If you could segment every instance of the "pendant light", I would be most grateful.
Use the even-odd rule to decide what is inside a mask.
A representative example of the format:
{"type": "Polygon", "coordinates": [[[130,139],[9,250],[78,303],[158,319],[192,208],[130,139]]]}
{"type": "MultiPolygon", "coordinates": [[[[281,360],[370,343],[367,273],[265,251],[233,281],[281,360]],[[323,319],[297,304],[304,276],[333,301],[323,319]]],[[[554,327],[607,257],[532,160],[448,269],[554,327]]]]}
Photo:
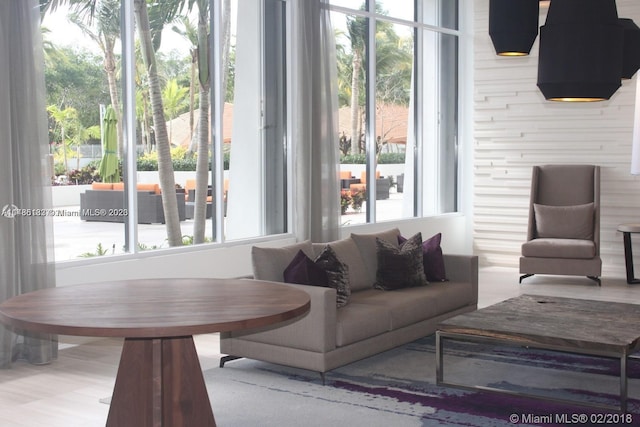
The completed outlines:
{"type": "Polygon", "coordinates": [[[635,24],[633,20],[625,18],[620,18],[619,21],[622,25],[624,37],[623,40],[623,54],[622,79],[631,79],[636,72],[640,67],[640,28],[635,24]]]}
{"type": "Polygon", "coordinates": [[[492,40],[496,53],[501,56],[523,56],[528,55],[537,36],[538,32],[539,0],[490,0],[489,17],[489,34],[492,40]]]}
{"type": "Polygon", "coordinates": [[[618,18],[615,0],[553,0],[550,4],[546,22],[540,31],[540,47],[538,69],[538,86],[547,100],[562,101],[599,101],[609,99],[621,85],[623,54],[623,30],[618,18]]]}

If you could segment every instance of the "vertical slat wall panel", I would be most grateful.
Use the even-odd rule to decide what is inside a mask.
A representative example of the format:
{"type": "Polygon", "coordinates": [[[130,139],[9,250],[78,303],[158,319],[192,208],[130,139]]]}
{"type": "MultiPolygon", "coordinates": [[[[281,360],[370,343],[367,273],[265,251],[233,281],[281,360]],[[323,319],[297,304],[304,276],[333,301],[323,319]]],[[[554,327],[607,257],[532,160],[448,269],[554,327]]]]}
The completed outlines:
{"type": "MultiPolygon", "coordinates": [[[[630,162],[636,82],[638,76],[624,83],[609,101],[593,103],[558,103],[546,101],[537,87],[538,39],[534,45],[530,56],[521,58],[505,58],[496,56],[488,34],[489,0],[478,0],[475,7],[474,92],[474,249],[484,265],[518,266],[521,245],[526,239],[527,219],[531,169],[532,165],[565,163],[576,164],[596,164],[601,166],[601,255],[603,259],[603,276],[624,277],[624,255],[621,234],[616,231],[618,223],[640,222],[640,177],[630,176],[630,162]]],[[[640,0],[617,0],[619,17],[630,18],[640,25],[640,0]]],[[[634,250],[640,265],[640,236],[636,236],[634,250]]],[[[544,25],[547,9],[541,9],[540,25],[544,25]]]]}

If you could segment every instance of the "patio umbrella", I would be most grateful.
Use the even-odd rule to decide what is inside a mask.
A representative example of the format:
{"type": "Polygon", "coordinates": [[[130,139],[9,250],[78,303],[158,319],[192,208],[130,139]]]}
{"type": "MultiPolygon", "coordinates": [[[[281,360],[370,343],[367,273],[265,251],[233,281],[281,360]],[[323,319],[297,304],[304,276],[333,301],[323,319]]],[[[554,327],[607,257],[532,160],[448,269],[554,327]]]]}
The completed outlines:
{"type": "Polygon", "coordinates": [[[103,120],[104,124],[103,131],[103,154],[99,168],[99,174],[101,177],[103,182],[120,182],[120,176],[118,168],[117,147],[117,119],[114,111],[111,105],[109,105],[106,110],[103,120]]]}

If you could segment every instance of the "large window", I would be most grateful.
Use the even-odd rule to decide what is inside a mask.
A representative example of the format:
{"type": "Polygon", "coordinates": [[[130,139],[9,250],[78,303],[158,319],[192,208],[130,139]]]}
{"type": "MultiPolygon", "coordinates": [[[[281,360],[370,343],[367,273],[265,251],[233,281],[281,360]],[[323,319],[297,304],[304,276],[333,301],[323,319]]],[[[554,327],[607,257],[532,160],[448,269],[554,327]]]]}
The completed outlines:
{"type": "Polygon", "coordinates": [[[336,40],[339,96],[339,137],[342,213],[342,225],[377,222],[457,211],[458,41],[458,0],[393,0],[331,0],[331,8],[336,40]]]}
{"type": "Polygon", "coordinates": [[[175,9],[176,2],[150,2],[134,0],[102,0],[93,12],[85,4],[65,5],[47,9],[43,18],[50,131],[50,160],[55,165],[53,196],[57,211],[63,213],[54,219],[56,261],[137,252],[193,244],[251,238],[287,232],[286,167],[285,0],[209,0],[193,2],[193,8],[175,9]]]}

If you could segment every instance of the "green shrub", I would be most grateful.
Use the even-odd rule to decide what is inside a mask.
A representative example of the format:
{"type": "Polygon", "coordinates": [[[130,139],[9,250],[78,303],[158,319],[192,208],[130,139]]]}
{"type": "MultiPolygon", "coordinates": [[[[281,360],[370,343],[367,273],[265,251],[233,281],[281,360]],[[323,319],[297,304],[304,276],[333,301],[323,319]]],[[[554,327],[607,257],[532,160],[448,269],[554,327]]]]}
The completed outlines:
{"type": "Polygon", "coordinates": [[[366,156],[363,152],[363,154],[351,154],[343,156],[342,157],[340,161],[343,164],[366,164],[366,156]]]}
{"type": "Polygon", "coordinates": [[[378,158],[378,164],[404,164],[405,162],[405,153],[381,153],[378,158]]]}
{"type": "MultiPolygon", "coordinates": [[[[379,154],[377,164],[403,164],[405,161],[405,153],[383,153],[379,154]]],[[[366,154],[362,153],[363,154],[352,154],[346,155],[341,157],[340,162],[342,164],[366,164],[366,154]]]]}

